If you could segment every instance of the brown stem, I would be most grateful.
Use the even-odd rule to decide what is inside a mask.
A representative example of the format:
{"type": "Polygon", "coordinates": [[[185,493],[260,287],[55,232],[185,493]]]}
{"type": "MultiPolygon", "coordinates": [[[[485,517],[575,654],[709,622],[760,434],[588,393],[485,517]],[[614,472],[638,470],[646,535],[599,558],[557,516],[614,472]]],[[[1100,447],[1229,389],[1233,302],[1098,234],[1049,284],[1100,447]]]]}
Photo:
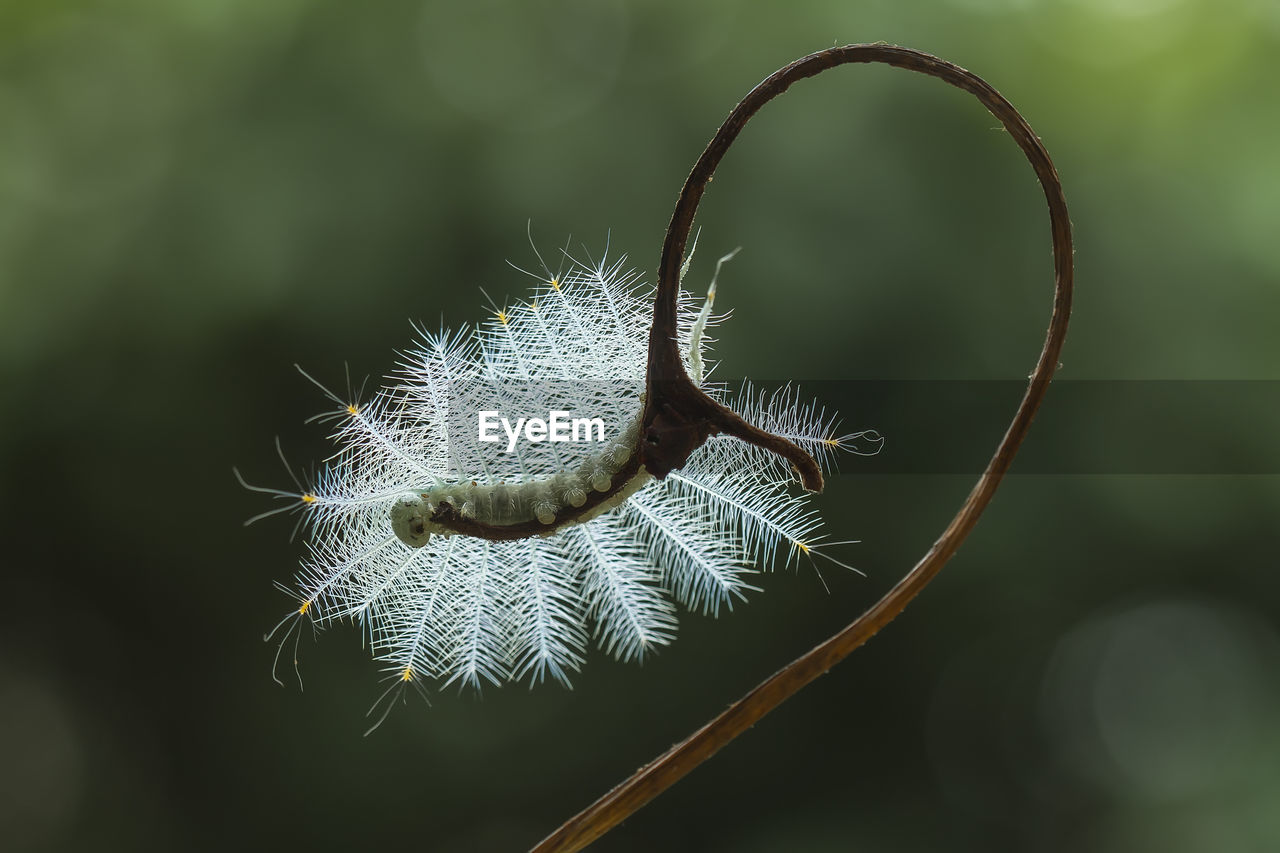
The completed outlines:
{"type": "MultiPolygon", "coordinates": [[[[646,469],[658,479],[664,478],[670,471],[682,467],[690,454],[705,442],[710,435],[722,433],[732,435],[781,456],[789,461],[798,473],[805,489],[812,492],[822,492],[824,481],[820,466],[807,452],[792,442],[751,425],[734,412],[706,395],[688,377],[677,353],[671,363],[662,356],[663,349],[655,350],[653,342],[659,338],[651,336],[650,360],[647,381],[646,406],[642,420],[640,458],[646,469]]],[[[660,283],[658,299],[662,299],[660,283]]]]}
{"type": "MultiPolygon", "coordinates": [[[[973,94],[1005,127],[1032,166],[1044,190],[1049,210],[1055,271],[1054,301],[1045,342],[1024,397],[987,467],[954,518],[925,555],[880,601],[844,629],[777,672],[696,732],[641,769],[563,825],[534,848],[534,853],[580,850],[657,796],[811,681],[843,659],[895,617],[926,586],[959,547],[996,491],[1031,423],[1056,368],[1067,329],[1073,286],[1073,252],[1069,217],[1059,177],[1044,146],[1016,109],[987,83],[964,69],[925,53],[884,43],[833,48],[799,59],[764,80],[735,108],[698,160],[681,193],[664,244],[650,354],[650,370],[657,364],[668,376],[679,362],[674,340],[657,334],[660,327],[674,328],[679,267],[699,199],[718,162],[747,121],[766,103],[798,80],[845,63],[884,63],[935,77],[973,94]]],[[[655,384],[651,376],[648,413],[653,408],[655,384]]],[[[682,402],[684,391],[676,390],[672,397],[682,402]]]]}

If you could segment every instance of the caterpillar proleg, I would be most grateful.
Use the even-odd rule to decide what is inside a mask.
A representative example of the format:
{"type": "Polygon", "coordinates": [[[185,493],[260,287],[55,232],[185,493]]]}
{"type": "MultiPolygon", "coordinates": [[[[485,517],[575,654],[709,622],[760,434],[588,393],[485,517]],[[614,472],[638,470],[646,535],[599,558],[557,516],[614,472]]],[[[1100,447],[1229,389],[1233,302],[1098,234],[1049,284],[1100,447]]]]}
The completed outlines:
{"type": "MultiPolygon", "coordinates": [[[[639,659],[673,639],[676,603],[713,614],[745,597],[751,573],[819,554],[833,561],[818,518],[776,454],[726,435],[701,444],[670,477],[645,468],[643,442],[658,439],[643,431],[652,297],[622,260],[601,259],[540,276],[528,299],[499,307],[477,327],[434,332],[418,327],[419,340],[381,389],[364,400],[330,394],[338,450],[313,482],[295,492],[268,490],[303,515],[308,548],[298,578],[296,615],[322,625],[349,618],[363,625],[376,658],[401,682],[430,678],[473,684],[552,678],[565,683],[583,662],[589,633],[608,652],[623,660],[639,659]],[[555,428],[557,413],[603,424],[603,440],[574,440],[555,428]],[[492,442],[480,414],[501,413],[511,441],[492,442]]],[[[781,435],[826,464],[837,450],[865,452],[880,439],[873,431],[840,435],[838,421],[788,387],[770,396],[745,388],[738,395],[710,378],[708,333],[724,318],[712,314],[715,278],[704,301],[680,291],[676,337],[688,375],[702,391],[758,429],[781,435]]]]}

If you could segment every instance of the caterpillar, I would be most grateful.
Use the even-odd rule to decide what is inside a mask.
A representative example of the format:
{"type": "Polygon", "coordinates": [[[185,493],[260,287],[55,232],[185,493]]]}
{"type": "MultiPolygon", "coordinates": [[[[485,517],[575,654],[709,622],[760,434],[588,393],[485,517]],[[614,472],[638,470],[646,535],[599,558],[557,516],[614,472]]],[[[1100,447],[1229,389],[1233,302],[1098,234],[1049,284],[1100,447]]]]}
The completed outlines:
{"type": "MultiPolygon", "coordinates": [[[[610,261],[565,257],[570,267],[553,273],[544,261],[529,299],[498,307],[477,327],[432,332],[416,325],[419,341],[402,359],[383,387],[365,400],[324,391],[334,408],[320,416],[335,423],[332,437],[340,448],[308,486],[294,491],[248,486],[288,502],[264,514],[297,510],[309,534],[290,617],[323,626],[346,619],[360,623],[377,660],[400,685],[428,678],[473,685],[553,679],[565,684],[584,662],[589,635],[607,652],[622,660],[639,659],[671,641],[676,629],[675,602],[712,615],[746,597],[752,573],[817,555],[850,569],[827,550],[843,543],[826,538],[806,493],[793,490],[787,464],[772,453],[729,436],[714,435],[661,480],[641,465],[640,447],[652,295],[622,258],[610,261]],[[601,422],[604,441],[515,440],[508,447],[484,439],[477,414],[551,412],[585,414],[601,422]]],[[[876,453],[882,440],[873,430],[840,435],[838,419],[788,386],[768,395],[745,384],[737,394],[712,379],[708,333],[725,319],[712,313],[717,278],[728,256],[720,260],[701,306],[682,288],[678,295],[678,339],[685,368],[697,387],[754,426],[795,443],[829,469],[837,452],[876,453]]],[[[543,434],[529,425],[526,439],[543,434]]]]}
{"type": "MultiPolygon", "coordinates": [[[[424,546],[432,535],[467,533],[491,539],[516,539],[531,535],[547,535],[568,524],[583,523],[621,504],[653,477],[640,465],[636,444],[640,438],[640,407],[616,439],[601,452],[577,462],[576,466],[538,479],[484,486],[474,481],[438,485],[421,493],[402,496],[391,509],[392,529],[400,540],[414,548],[424,546]]],[[[715,282],[722,264],[737,252],[720,258],[703,306],[694,320],[689,334],[688,365],[696,383],[703,383],[702,341],[714,301],[715,282]]],[[[512,323],[506,311],[498,311],[497,318],[504,328],[512,323]]],[[[552,289],[561,293],[559,276],[552,276],[552,289]]],[[[532,379],[530,370],[521,370],[521,379],[532,379]]],[[[594,281],[604,282],[604,274],[598,271],[594,281]]],[[[537,299],[530,306],[536,311],[537,299]]]]}

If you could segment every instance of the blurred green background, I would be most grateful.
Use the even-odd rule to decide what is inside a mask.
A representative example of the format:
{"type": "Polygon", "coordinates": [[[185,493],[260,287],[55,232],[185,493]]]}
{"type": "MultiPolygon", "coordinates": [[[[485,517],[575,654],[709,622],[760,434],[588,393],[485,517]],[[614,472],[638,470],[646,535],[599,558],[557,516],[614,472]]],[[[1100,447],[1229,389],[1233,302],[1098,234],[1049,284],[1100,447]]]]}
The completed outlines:
{"type": "MultiPolygon", "coordinates": [[[[502,302],[530,284],[505,263],[533,264],[525,222],[544,251],[565,241],[623,252],[651,271],[679,184],[721,119],[751,85],[790,59],[837,43],[883,40],[935,52],[986,77],[1028,115],[1062,172],[1076,229],[1079,295],[1060,377],[1139,403],[1117,409],[1052,391],[1026,451],[1039,462],[1010,478],[964,549],[931,588],[881,635],[597,845],[599,851],[1087,850],[1280,850],[1280,603],[1276,384],[1234,384],[1212,407],[1196,402],[1221,380],[1279,380],[1280,8],[1273,0],[962,0],[923,3],[586,0],[352,3],[335,0],[6,0],[0,8],[0,455],[5,613],[0,623],[0,845],[10,850],[521,849],[875,600],[925,550],[971,485],[1017,396],[995,400],[977,428],[942,404],[905,417],[891,395],[839,403],[850,428],[881,427],[889,441],[880,460],[848,460],[817,505],[865,577],[810,567],[763,578],[764,593],[717,620],[686,613],[676,643],[639,667],[593,654],[573,687],[440,692],[400,709],[368,739],[363,714],[382,688],[355,629],[335,629],[301,645],[305,693],[273,684],[264,633],[291,605],[273,583],[289,583],[301,549],[282,519],[241,527],[265,502],[234,484],[232,464],[254,481],[286,485],[272,437],[297,461],[328,454],[322,427],[301,423],[325,404],[291,366],[298,361],[329,384],[388,371],[414,320],[455,326],[482,317],[480,287],[502,302]],[[911,470],[912,444],[958,448],[948,470],[911,470]],[[1185,470],[1207,446],[1232,465],[1185,470]],[[1146,380],[1167,380],[1162,407],[1145,406],[1146,380]],[[1157,451],[1136,474],[1122,448],[1157,451]]],[[[855,67],[802,83],[754,120],[719,172],[701,211],[702,247],[692,278],[705,282],[716,255],[742,244],[720,292],[735,316],[720,333],[724,375],[807,380],[1021,380],[1033,365],[1048,314],[1051,271],[1044,202],[1029,167],[976,101],[937,82],[891,69],[855,67]]]]}

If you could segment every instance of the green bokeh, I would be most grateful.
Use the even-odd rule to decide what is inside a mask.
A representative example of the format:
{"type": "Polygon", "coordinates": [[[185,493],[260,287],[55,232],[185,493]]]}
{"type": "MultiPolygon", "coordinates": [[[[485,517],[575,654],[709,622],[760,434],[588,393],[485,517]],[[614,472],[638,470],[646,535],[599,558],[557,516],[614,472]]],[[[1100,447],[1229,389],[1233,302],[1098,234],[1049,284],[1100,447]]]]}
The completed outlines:
{"type": "MultiPolygon", "coordinates": [[[[272,583],[289,582],[301,548],[281,519],[242,529],[263,502],[235,485],[232,464],[260,483],[286,483],[271,438],[304,461],[328,454],[321,427],[301,423],[324,404],[291,366],[299,362],[328,383],[388,372],[414,321],[459,325],[482,317],[480,286],[500,302],[527,289],[527,220],[541,249],[573,241],[652,270],[677,188],[719,121],[752,84],[792,58],[838,43],[882,40],[930,50],[982,75],[1025,111],[1064,177],[1077,237],[1078,301],[1060,377],[1146,396],[1149,380],[1198,380],[1161,386],[1161,405],[1070,407],[1052,391],[1027,449],[1035,464],[1009,480],[969,542],[926,594],[878,638],[601,842],[598,850],[1280,850],[1280,580],[1276,577],[1278,385],[1246,382],[1196,408],[1197,393],[1224,380],[1279,380],[1280,8],[1271,0],[957,0],[947,3],[562,0],[353,4],[336,0],[10,0],[0,6],[0,449],[6,617],[0,622],[0,845],[8,849],[521,849],[876,599],[920,556],[966,492],[994,439],[951,410],[914,410],[934,441],[975,449],[943,474],[845,464],[818,506],[866,579],[826,566],[763,578],[765,593],[717,620],[682,614],[680,638],[641,668],[593,654],[574,686],[433,693],[431,708],[411,702],[366,739],[362,716],[382,687],[354,628],[303,639],[304,692],[274,685],[262,635],[290,605],[272,583]],[[1125,447],[1148,447],[1141,474],[1125,466],[1125,447]],[[1227,468],[1186,466],[1208,446],[1227,468]]],[[[809,380],[1020,380],[1032,368],[1048,313],[1051,275],[1046,214],[1034,176],[994,120],[963,94],[898,70],[857,67],[804,82],[754,120],[719,172],[700,213],[702,249],[691,276],[704,282],[718,253],[743,245],[720,290],[733,315],[717,345],[726,375],[809,380]]],[[[888,401],[841,407],[849,427],[882,426],[902,416],[888,401]]]]}

